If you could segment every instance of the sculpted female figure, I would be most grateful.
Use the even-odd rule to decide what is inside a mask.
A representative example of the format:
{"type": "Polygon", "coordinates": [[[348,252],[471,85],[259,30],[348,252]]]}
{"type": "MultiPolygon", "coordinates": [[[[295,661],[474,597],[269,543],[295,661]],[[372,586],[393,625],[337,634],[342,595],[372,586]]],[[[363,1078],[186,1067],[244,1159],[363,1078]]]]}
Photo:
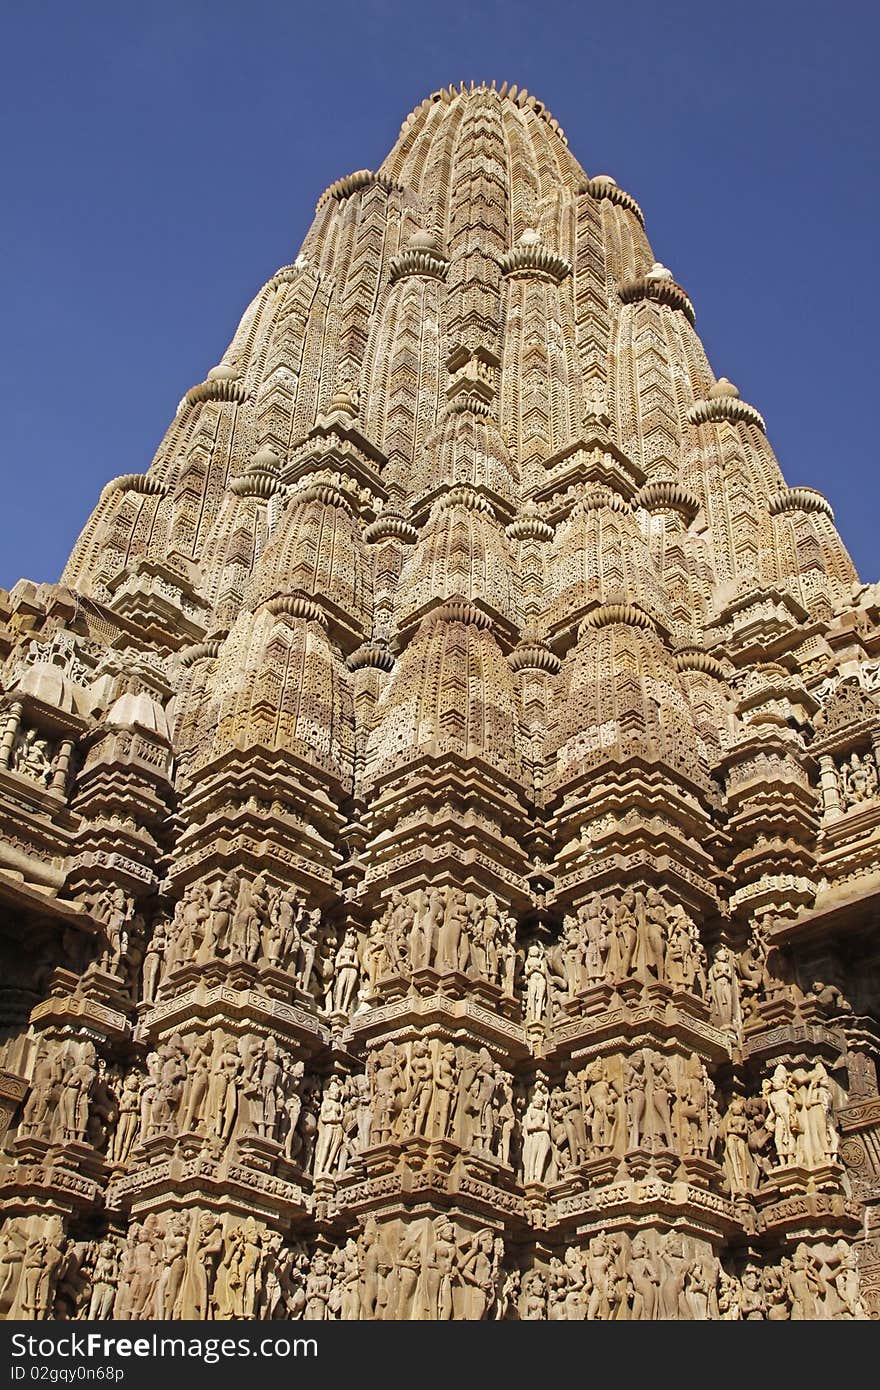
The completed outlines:
{"type": "Polygon", "coordinates": [[[549,1095],[545,1083],[539,1078],[535,1085],[534,1091],[523,1118],[523,1162],[525,1183],[543,1183],[551,1159],[551,1147],[549,1104],[549,1095]]]}

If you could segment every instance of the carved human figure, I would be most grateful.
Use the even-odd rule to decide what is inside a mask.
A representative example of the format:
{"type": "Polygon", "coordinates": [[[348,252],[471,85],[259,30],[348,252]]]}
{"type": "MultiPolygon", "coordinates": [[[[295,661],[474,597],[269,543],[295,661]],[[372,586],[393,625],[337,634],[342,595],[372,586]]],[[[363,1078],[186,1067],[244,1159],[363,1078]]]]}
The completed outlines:
{"type": "Polygon", "coordinates": [[[791,1320],[813,1320],[821,1316],[821,1308],[825,1290],[819,1272],[818,1264],[805,1244],[800,1242],[792,1255],[788,1272],[788,1281],[791,1298],[791,1320]]]}
{"type": "Polygon", "coordinates": [[[796,1160],[796,1144],[794,1130],[796,1109],[792,1082],[783,1064],[778,1064],[771,1078],[762,1082],[762,1093],[768,1105],[767,1125],[772,1134],[778,1161],[783,1166],[796,1160]]]}
{"type": "Polygon", "coordinates": [[[552,1156],[548,1089],[543,1079],[539,1077],[536,1081],[522,1121],[524,1183],[529,1184],[540,1184],[544,1182],[552,1156]]]}
{"type": "Polygon", "coordinates": [[[269,924],[265,934],[264,949],[265,962],[269,967],[284,971],[289,968],[299,948],[299,935],[297,923],[298,902],[294,890],[280,890],[270,899],[269,914],[269,924]]]}
{"type": "Polygon", "coordinates": [[[178,1213],[167,1217],[163,1246],[163,1266],[157,1282],[154,1298],[154,1315],[157,1320],[171,1319],[180,1316],[179,1302],[187,1269],[187,1253],[189,1229],[189,1213],[178,1213]]]}
{"type": "Polygon", "coordinates": [[[634,967],[641,980],[663,979],[668,921],[667,908],[658,890],[652,887],[647,890],[641,903],[640,927],[634,958],[634,967]]]}
{"type": "Polygon", "coordinates": [[[494,1064],[488,1050],[483,1046],[469,1071],[467,1083],[462,1096],[462,1113],[464,1121],[462,1128],[462,1144],[477,1153],[489,1155],[492,1133],[492,1104],[496,1085],[494,1064]]]}
{"type": "Polygon", "coordinates": [[[740,1281],[741,1288],[739,1301],[740,1311],[741,1320],[766,1320],[766,1305],[762,1275],[760,1269],[750,1263],[743,1271],[740,1281]]]}
{"type": "Polygon", "coordinates": [[[516,1114],[513,1101],[513,1091],[510,1075],[498,1064],[495,1071],[495,1082],[493,1098],[493,1131],[492,1150],[501,1164],[509,1165],[516,1120],[516,1114]]]}
{"type": "Polygon", "coordinates": [[[628,978],[632,971],[639,935],[637,915],[637,897],[634,889],[628,888],[622,892],[613,914],[613,933],[608,965],[612,979],[621,980],[628,978]]]}
{"type": "Polygon", "coordinates": [[[399,1122],[399,1133],[406,1135],[425,1135],[428,1129],[428,1118],[432,1103],[433,1065],[429,1041],[424,1038],[417,1038],[412,1044],[408,1069],[408,1085],[399,1122]]]}
{"type": "Polygon", "coordinates": [[[335,1174],[343,1144],[344,1132],[343,1124],[344,1116],[343,1098],[344,1094],[342,1080],[333,1074],[326,1085],[320,1106],[318,1132],[315,1153],[314,1170],[316,1179],[335,1174]]]}
{"type": "Polygon", "coordinates": [[[210,1320],[214,1313],[212,1297],[217,1270],[224,1247],[222,1219],[214,1212],[203,1212],[198,1219],[195,1248],[189,1275],[190,1287],[188,1316],[198,1320],[210,1320]]]}
{"type": "Polygon", "coordinates": [[[329,1306],[333,1291],[333,1282],[329,1258],[322,1252],[318,1250],[312,1258],[306,1282],[306,1301],[303,1316],[304,1320],[329,1320],[329,1306]]]}
{"type": "Polygon", "coordinates": [[[181,1109],[180,1132],[185,1133],[201,1129],[204,1122],[204,1104],[208,1092],[213,1054],[213,1040],[211,1035],[199,1035],[190,1046],[188,1053],[188,1076],[181,1109]]]}
{"type": "Polygon", "coordinates": [[[373,1099],[373,1115],[371,1131],[371,1143],[380,1144],[387,1142],[391,1137],[398,1114],[403,1111],[404,1097],[409,1089],[402,1065],[393,1044],[387,1044],[370,1057],[371,1092],[373,1099]]]}
{"type": "Polygon", "coordinates": [[[94,1048],[90,1043],[85,1043],[80,1055],[73,1060],[73,1064],[65,1069],[64,1083],[59,1096],[58,1109],[61,1134],[64,1143],[84,1140],[88,1122],[90,1105],[97,1079],[96,1056],[94,1048]]]}
{"type": "Polygon", "coordinates": [[[208,1078],[204,1113],[213,1123],[213,1140],[220,1151],[231,1139],[238,1111],[239,1099],[239,1058],[235,1053],[224,1050],[222,1040],[218,1047],[213,1066],[208,1078]]]}
{"type": "Polygon", "coordinates": [[[459,967],[462,939],[467,927],[467,919],[464,901],[459,893],[451,886],[446,889],[443,919],[438,932],[435,968],[440,971],[457,971],[459,967]]]}
{"type": "Polygon", "coordinates": [[[500,968],[500,951],[504,930],[504,926],[496,897],[490,893],[486,898],[483,904],[482,933],[484,957],[484,977],[492,983],[498,983],[500,968]]]}
{"type": "Polygon", "coordinates": [[[169,937],[167,924],[161,917],[155,924],[151,938],[145,949],[142,972],[142,1000],[148,1004],[153,1004],[156,1000],[160,980],[169,942],[169,937]]]}
{"type": "Polygon", "coordinates": [[[358,941],[357,931],[350,928],[345,933],[334,958],[332,992],[332,1009],[334,1013],[347,1015],[351,1011],[359,976],[358,941]]]}
{"type": "Polygon", "coordinates": [[[692,1152],[707,1158],[709,1147],[709,1117],[710,1083],[699,1057],[693,1053],[680,1064],[674,1111],[675,1123],[681,1151],[686,1154],[692,1152]]]}
{"type": "Polygon", "coordinates": [[[543,1022],[546,1017],[548,1000],[548,981],[546,957],[542,943],[532,942],[527,949],[524,967],[525,997],[525,1017],[527,1022],[543,1022]]]}
{"type": "Polygon", "coordinates": [[[656,1320],[660,1313],[660,1293],[661,1273],[659,1265],[646,1236],[643,1232],[637,1232],[632,1240],[630,1249],[629,1278],[632,1288],[632,1305],[631,1316],[633,1320],[656,1320]]]}
{"type": "Polygon", "coordinates": [[[648,1054],[649,1066],[649,1086],[647,1112],[652,1135],[655,1141],[671,1149],[675,1148],[671,1118],[671,1109],[675,1094],[675,1088],[669,1064],[660,1054],[652,1052],[648,1054]]]}
{"type": "Polygon", "coordinates": [[[579,910],[578,916],[584,940],[584,953],[583,962],[586,981],[590,986],[596,984],[604,979],[605,965],[609,944],[609,933],[608,924],[602,900],[599,894],[593,894],[579,910]]]}
{"type": "Polygon", "coordinates": [[[790,1316],[790,1296],[785,1272],[780,1268],[773,1266],[767,1266],[763,1272],[763,1288],[767,1320],[788,1320],[790,1316]]]}
{"type": "Polygon", "coordinates": [[[427,896],[424,890],[418,890],[413,903],[413,913],[406,944],[406,958],[412,971],[422,970],[429,964],[431,942],[427,927],[427,896]]]}
{"type": "Polygon", "coordinates": [[[250,884],[246,879],[241,880],[232,926],[232,944],[235,955],[249,963],[255,963],[261,954],[263,927],[268,917],[268,902],[265,877],[258,873],[250,884]]]}
{"type": "Polygon", "coordinates": [[[547,1298],[547,1287],[545,1278],[541,1270],[530,1270],[522,1280],[522,1291],[520,1303],[520,1311],[521,1319],[527,1321],[542,1321],[546,1318],[547,1298]]]}
{"type": "Polygon", "coordinates": [[[582,1101],[585,1119],[589,1127],[590,1147],[600,1153],[615,1151],[618,1147],[621,1127],[621,1092],[608,1073],[608,1061],[600,1059],[583,1073],[581,1084],[582,1101]]]}
{"type": "Polygon", "coordinates": [[[200,963],[210,959],[211,954],[221,959],[226,958],[230,953],[233,943],[233,929],[238,897],[239,885],[237,876],[231,871],[216,883],[208,902],[208,924],[199,953],[200,963]]]}
{"type": "Polygon", "coordinates": [[[207,924],[211,915],[207,890],[204,884],[196,883],[187,887],[175,913],[175,920],[178,925],[177,935],[170,940],[166,962],[166,968],[169,973],[178,968],[206,958],[202,950],[205,940],[207,924]]]}
{"type": "Polygon", "coordinates": [[[340,1306],[339,1315],[341,1320],[360,1320],[360,1274],[357,1242],[352,1238],[348,1238],[341,1250],[340,1306]]]}
{"type": "Polygon", "coordinates": [[[458,1081],[458,1069],[455,1045],[449,1041],[440,1045],[433,1069],[430,1109],[427,1124],[427,1133],[431,1138],[443,1140],[449,1137],[451,1120],[458,1081]]]}
{"type": "Polygon", "coordinates": [[[396,1316],[397,1320],[419,1320],[422,1316],[422,1307],[416,1296],[423,1262],[422,1248],[423,1244],[423,1232],[420,1223],[415,1223],[409,1228],[403,1227],[396,1263],[397,1285],[397,1303],[396,1316]]]}
{"type": "Polygon", "coordinates": [[[502,921],[502,930],[499,942],[499,980],[503,995],[509,998],[514,997],[515,991],[517,961],[516,938],[516,922],[513,916],[508,914],[502,921]]]}
{"type": "MultiPolygon", "coordinates": [[[[584,947],[580,922],[575,916],[569,914],[564,917],[559,940],[552,951],[566,985],[565,998],[571,1001],[584,986],[584,947]]],[[[550,1280],[551,1289],[554,1281],[550,1280]]]]}
{"type": "Polygon", "coordinates": [[[100,911],[105,930],[107,945],[102,964],[111,971],[117,971],[127,952],[129,933],[128,925],[134,903],[120,887],[107,891],[100,896],[100,911]]]}
{"type": "Polygon", "coordinates": [[[56,1285],[65,1260],[66,1250],[60,1218],[54,1217],[49,1220],[42,1231],[28,1239],[22,1263],[19,1301],[22,1315],[33,1320],[52,1319],[56,1285]]]}
{"type": "Polygon", "coordinates": [[[387,973],[393,976],[405,973],[408,965],[408,946],[415,917],[415,907],[398,890],[394,890],[391,895],[384,922],[383,945],[385,960],[387,964],[387,973]]]}
{"type": "Polygon", "coordinates": [[[646,1096],[647,1088],[650,1083],[650,1071],[644,1053],[637,1053],[627,1064],[625,1075],[624,1096],[627,1120],[627,1149],[632,1150],[639,1148],[646,1131],[646,1096]]]}
{"type": "Polygon", "coordinates": [[[490,1229],[482,1229],[474,1234],[459,1260],[458,1273],[464,1294],[464,1318],[475,1321],[485,1320],[494,1299],[499,1269],[494,1237],[490,1229]]]}
{"type": "Polygon", "coordinates": [[[65,1073],[64,1057],[61,1051],[43,1052],[37,1059],[27,1100],[25,1104],[19,1129],[21,1134],[36,1137],[50,1138],[57,1122],[58,1104],[65,1073]]]}
{"type": "Polygon", "coordinates": [[[842,1309],[840,1316],[846,1319],[864,1319],[866,1315],[860,1291],[858,1270],[855,1253],[842,1237],[833,1245],[836,1258],[832,1271],[833,1286],[842,1309]]]}
{"type": "Polygon", "coordinates": [[[590,1291],[586,1309],[586,1320],[607,1320],[611,1318],[612,1300],[612,1286],[615,1272],[616,1252],[611,1238],[605,1232],[601,1232],[591,1240],[586,1256],[585,1270],[590,1291]]]}
{"type": "Polygon", "coordinates": [[[572,1166],[580,1163],[586,1153],[587,1145],[582,1094],[578,1078],[574,1072],[567,1072],[561,1092],[561,1111],[566,1143],[572,1166]]]}
{"type": "Polygon", "coordinates": [[[722,943],[716,951],[708,976],[711,1003],[716,1021],[720,1027],[737,1031],[741,1025],[741,1015],[738,978],[733,954],[727,946],[722,943]]]}
{"type": "Polygon", "coordinates": [[[13,749],[11,764],[11,769],[47,787],[52,779],[53,766],[49,742],[36,728],[28,728],[22,733],[13,749]]]}
{"type": "Polygon", "coordinates": [[[442,1321],[449,1320],[453,1315],[453,1283],[457,1269],[458,1251],[453,1223],[445,1216],[441,1215],[435,1218],[428,1238],[424,1262],[425,1314],[429,1320],[442,1321]]]}
{"type": "Polygon", "coordinates": [[[721,1120],[720,1133],[724,1151],[723,1166],[731,1195],[735,1197],[746,1195],[753,1190],[755,1178],[755,1166],[749,1144],[750,1123],[743,1097],[734,1094],[721,1120]]]}
{"type": "Polygon", "coordinates": [[[380,1240],[377,1224],[374,1216],[370,1215],[366,1219],[364,1228],[357,1240],[360,1275],[360,1302],[362,1319],[367,1320],[375,1319],[379,1292],[379,1248],[380,1240]]]}
{"type": "Polygon", "coordinates": [[[158,1048],[159,1064],[158,1077],[151,1110],[151,1131],[156,1134],[170,1133],[173,1127],[187,1078],[187,1055],[180,1035],[175,1034],[158,1048]]]}
{"type": "Polygon", "coordinates": [[[298,986],[306,995],[312,991],[313,979],[317,955],[323,940],[321,914],[319,909],[314,909],[305,915],[300,927],[300,939],[298,969],[298,986]]]}
{"type": "Polygon", "coordinates": [[[437,953],[439,949],[439,940],[446,909],[446,899],[443,890],[437,887],[427,890],[424,914],[424,933],[426,941],[424,964],[433,962],[436,968],[437,953]]]}
{"type": "Polygon", "coordinates": [[[304,1062],[298,1059],[282,1068],[282,1092],[280,1118],[282,1133],[283,1156],[290,1163],[298,1156],[302,1141],[298,1131],[298,1126],[302,1110],[302,1097],[301,1090],[305,1068],[304,1062]]]}
{"type": "Polygon", "coordinates": [[[833,1106],[827,1071],[819,1060],[810,1070],[801,1069],[795,1075],[798,1106],[795,1152],[796,1161],[806,1167],[819,1167],[836,1159],[839,1142],[833,1115],[833,1106]]]}
{"type": "Polygon", "coordinates": [[[92,1272],[90,1296],[86,1317],[90,1320],[106,1320],[112,1317],[120,1263],[120,1250],[115,1241],[109,1237],[101,1241],[97,1249],[92,1272]]]}
{"type": "Polygon", "coordinates": [[[860,755],[854,751],[842,764],[840,778],[844,802],[847,809],[859,806],[876,798],[878,793],[878,777],[876,764],[870,754],[860,755]]]}
{"type": "Polygon", "coordinates": [[[97,1073],[92,1088],[87,1115],[85,1136],[89,1144],[101,1153],[106,1153],[119,1118],[119,1105],[114,1087],[111,1083],[106,1062],[103,1058],[98,1058],[96,1064],[97,1073]]]}
{"type": "Polygon", "coordinates": [[[260,1065],[254,1076],[254,1107],[253,1122],[257,1134],[271,1140],[275,1140],[279,1118],[279,1103],[283,1087],[283,1069],[278,1056],[278,1048],[274,1037],[270,1035],[264,1042],[260,1055],[260,1065]]]}

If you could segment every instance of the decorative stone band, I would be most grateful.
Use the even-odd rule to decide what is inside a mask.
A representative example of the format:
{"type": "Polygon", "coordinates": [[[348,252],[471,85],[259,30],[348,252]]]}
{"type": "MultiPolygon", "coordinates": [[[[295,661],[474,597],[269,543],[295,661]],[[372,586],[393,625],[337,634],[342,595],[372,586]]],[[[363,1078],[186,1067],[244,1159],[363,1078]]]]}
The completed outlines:
{"type": "Polygon", "coordinates": [[[578,187],[578,195],[588,195],[597,200],[607,200],[632,212],[643,228],[645,224],[644,216],[641,208],[634,198],[618,186],[610,176],[598,176],[588,179],[578,187]]]}
{"type": "Polygon", "coordinates": [[[563,144],[567,145],[568,141],[562,128],[543,103],[524,89],[519,89],[516,84],[509,86],[506,81],[497,89],[494,82],[488,87],[485,82],[477,85],[472,81],[469,86],[463,82],[458,87],[454,86],[442,88],[434,92],[412,111],[403,123],[400,133],[401,139],[420,115],[430,110],[431,106],[438,103],[449,104],[468,91],[486,92],[500,99],[507,99],[521,109],[528,109],[549,125],[563,144]]]}
{"type": "Polygon", "coordinates": [[[764,419],[755,408],[737,397],[729,396],[721,396],[716,398],[697,401],[687,411],[687,421],[692,424],[713,423],[726,421],[734,423],[739,422],[755,425],[763,432],[767,432],[764,419]]]}
{"type": "Polygon", "coordinates": [[[263,607],[274,616],[286,615],[305,620],[317,622],[326,628],[327,622],[326,616],[319,604],[310,599],[298,594],[291,595],[278,595],[268,600],[263,607]]]}
{"type": "Polygon", "coordinates": [[[518,516],[506,527],[506,534],[510,539],[518,541],[533,540],[544,542],[552,540],[555,533],[554,528],[542,517],[536,511],[518,516]]]}
{"type": "Polygon", "coordinates": [[[274,290],[291,283],[297,278],[302,267],[296,264],[290,264],[280,267],[270,279],[266,283],[266,288],[270,290],[274,290]]]}
{"type": "Polygon", "coordinates": [[[275,494],[280,489],[280,481],[277,473],[266,467],[251,466],[244,473],[232,480],[228,490],[238,497],[255,497],[267,499],[275,494]]]}
{"type": "Polygon", "coordinates": [[[439,500],[439,506],[443,509],[450,509],[457,506],[463,506],[469,510],[482,512],[494,516],[494,508],[486,496],[469,486],[460,485],[450,488],[439,500]]]}
{"type": "Polygon", "coordinates": [[[618,287],[619,299],[624,303],[633,303],[647,299],[670,307],[683,313],[690,323],[694,325],[696,316],[694,307],[684,289],[671,280],[642,276],[621,283],[618,287]]]}
{"type": "Polygon", "coordinates": [[[435,251],[420,247],[408,247],[390,260],[390,284],[406,277],[419,276],[445,280],[450,264],[449,260],[435,251]]]}
{"type": "Polygon", "coordinates": [[[524,639],[509,655],[508,660],[511,670],[515,672],[530,671],[541,671],[555,675],[561,668],[561,660],[542,641],[524,639]]]}
{"type": "Polygon", "coordinates": [[[355,515],[351,500],[342,489],[329,482],[313,482],[304,487],[293,490],[289,495],[289,506],[292,507],[317,501],[324,505],[331,506],[344,510],[350,515],[355,515]]]}
{"type": "Polygon", "coordinates": [[[166,495],[168,489],[155,478],[147,474],[132,473],[118,476],[107,483],[102,490],[102,495],[106,496],[117,491],[127,491],[140,493],[146,495],[166,495]]]}
{"type": "Polygon", "coordinates": [[[771,516],[789,512],[824,513],[833,523],[834,513],[829,501],[819,492],[809,487],[793,487],[779,490],[771,495],[768,500],[768,509],[771,516]]]}
{"type": "Polygon", "coordinates": [[[656,631],[656,624],[649,614],[636,605],[625,603],[609,603],[598,606],[585,616],[578,628],[578,637],[582,636],[583,631],[600,629],[610,625],[619,624],[641,628],[645,630],[656,631]]]}
{"type": "Polygon", "coordinates": [[[571,273],[571,264],[562,256],[537,242],[520,242],[510,251],[498,260],[504,277],[511,277],[523,275],[534,275],[548,279],[558,284],[571,273]]]}
{"type": "Polygon", "coordinates": [[[203,642],[191,645],[182,650],[179,658],[182,666],[188,668],[204,659],[216,659],[227,634],[223,633],[203,642]]]}
{"type": "Polygon", "coordinates": [[[468,412],[486,417],[492,414],[490,403],[472,389],[464,392],[460,392],[451,398],[445,406],[445,412],[450,414],[468,412]]]}
{"type": "Polygon", "coordinates": [[[192,387],[184,396],[183,403],[189,406],[212,400],[216,401],[241,402],[247,398],[247,390],[241,378],[219,378],[214,380],[208,379],[192,387]]]}
{"type": "Polygon", "coordinates": [[[405,544],[414,544],[418,538],[418,531],[402,514],[395,512],[385,512],[374,521],[366,526],[363,533],[365,541],[369,543],[376,543],[387,540],[395,540],[405,544]]]}
{"type": "Polygon", "coordinates": [[[475,605],[470,603],[464,599],[452,598],[431,611],[428,616],[429,620],[472,625],[484,630],[492,628],[492,620],[489,615],[475,605]]]}
{"type": "Polygon", "coordinates": [[[337,180],[328,187],[317,201],[316,210],[320,209],[331,200],[339,202],[343,201],[355,193],[370,187],[378,187],[388,192],[400,187],[394,181],[385,176],[363,168],[337,180]]]}
{"type": "Polygon", "coordinates": [[[395,663],[394,658],[385,645],[378,641],[369,641],[364,643],[347,657],[346,665],[351,672],[367,668],[375,668],[389,673],[393,668],[395,663]]]}
{"type": "Polygon", "coordinates": [[[631,508],[629,501],[614,488],[602,483],[590,482],[579,491],[574,506],[573,511],[577,512],[596,511],[608,509],[621,513],[630,512],[631,508]]]}
{"type": "Polygon", "coordinates": [[[684,649],[673,654],[673,664],[678,672],[700,672],[721,680],[727,679],[727,670],[723,662],[708,652],[698,649],[684,649]]]}
{"type": "Polygon", "coordinates": [[[695,519],[701,505],[695,494],[679,483],[667,480],[658,480],[647,483],[638,491],[633,499],[633,504],[650,512],[672,511],[682,516],[688,525],[695,519]]]}

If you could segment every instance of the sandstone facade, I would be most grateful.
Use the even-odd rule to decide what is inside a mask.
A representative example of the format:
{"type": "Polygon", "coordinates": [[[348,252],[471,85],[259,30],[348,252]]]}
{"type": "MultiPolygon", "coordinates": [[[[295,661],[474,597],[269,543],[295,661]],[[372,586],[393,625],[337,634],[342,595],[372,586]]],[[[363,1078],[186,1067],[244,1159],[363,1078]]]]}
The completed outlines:
{"type": "Polygon", "coordinates": [[[854,1319],[880,1315],[880,1123],[876,909],[880,887],[880,590],[859,582],[823,495],[783,481],[760,414],[708,366],[687,292],[652,255],[639,205],[608,176],[588,176],[542,103],[513,87],[441,90],[410,115],[383,167],[342,177],[323,194],[301,252],[256,294],[220,363],[186,393],[149,469],[109,481],[58,585],[22,582],[0,597],[0,1212],[0,1313],[10,1317],[404,1319],[854,1319]]]}

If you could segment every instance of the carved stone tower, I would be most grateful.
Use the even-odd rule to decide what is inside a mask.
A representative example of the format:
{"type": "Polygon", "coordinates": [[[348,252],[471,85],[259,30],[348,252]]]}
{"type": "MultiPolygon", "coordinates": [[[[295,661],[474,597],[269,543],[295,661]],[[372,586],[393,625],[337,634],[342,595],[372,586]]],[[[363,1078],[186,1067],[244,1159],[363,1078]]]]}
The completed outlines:
{"type": "Polygon", "coordinates": [[[688,293],[651,254],[640,206],[609,177],[586,174],[542,103],[507,86],[440,90],[411,113],[383,167],[342,177],[323,194],[300,254],[260,289],[218,365],[186,393],[150,467],[109,481],[58,585],[22,582],[0,597],[0,1105],[1,1313],[19,1317],[400,1319],[841,1318],[880,1316],[880,1125],[876,911],[880,886],[880,593],[859,582],[820,493],[784,483],[759,413],[707,364],[688,293]]]}

